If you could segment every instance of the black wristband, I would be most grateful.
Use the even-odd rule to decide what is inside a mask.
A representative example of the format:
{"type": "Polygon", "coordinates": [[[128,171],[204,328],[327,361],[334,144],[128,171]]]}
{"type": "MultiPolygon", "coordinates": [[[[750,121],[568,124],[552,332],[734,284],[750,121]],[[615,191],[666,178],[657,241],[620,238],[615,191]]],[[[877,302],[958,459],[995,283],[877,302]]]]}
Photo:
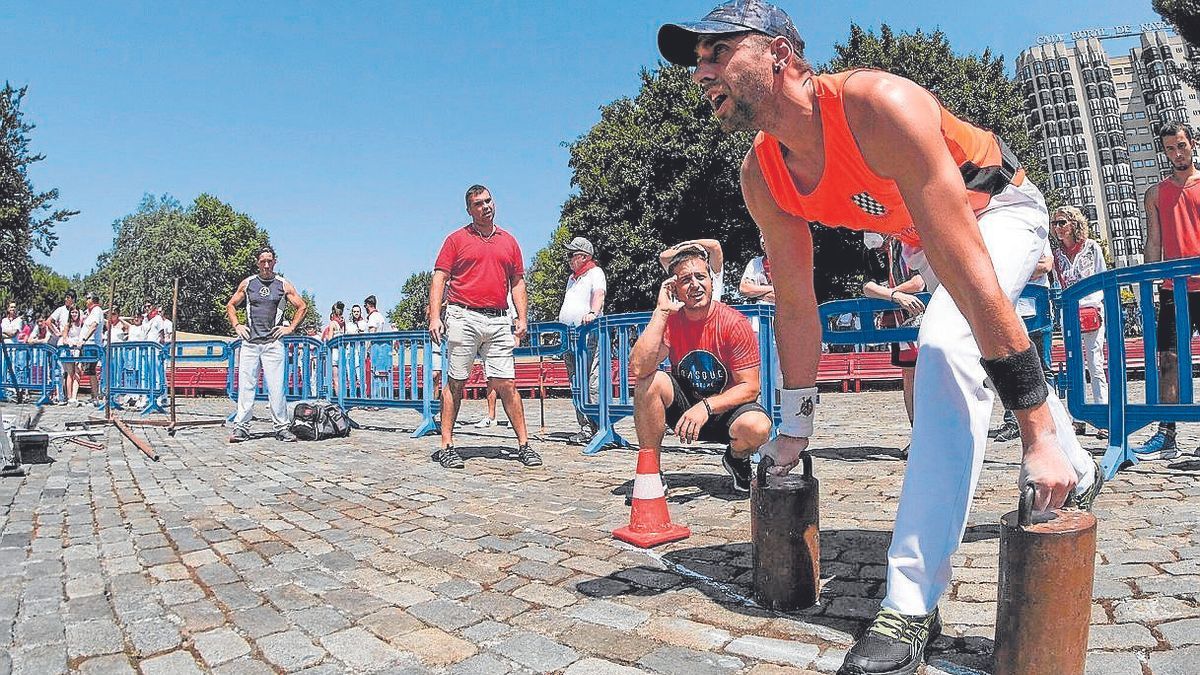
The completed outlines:
{"type": "Polygon", "coordinates": [[[711,417],[713,413],[711,406],[706,398],[702,398],[701,401],[706,409],[707,413],[711,417]]]}
{"type": "Polygon", "coordinates": [[[1031,345],[1027,350],[995,359],[980,358],[980,362],[990,381],[990,388],[996,392],[1005,408],[1011,410],[1022,410],[1032,408],[1040,404],[1047,398],[1048,389],[1040,358],[1035,348],[1031,345]]]}

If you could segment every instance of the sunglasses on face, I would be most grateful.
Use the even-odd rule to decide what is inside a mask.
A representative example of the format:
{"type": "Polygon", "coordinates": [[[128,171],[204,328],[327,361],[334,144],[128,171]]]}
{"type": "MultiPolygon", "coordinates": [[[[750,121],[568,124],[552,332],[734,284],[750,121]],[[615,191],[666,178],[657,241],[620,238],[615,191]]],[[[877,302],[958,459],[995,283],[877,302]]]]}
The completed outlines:
{"type": "Polygon", "coordinates": [[[1069,224],[1069,220],[1054,220],[1050,222],[1054,226],[1061,226],[1069,224]]]}

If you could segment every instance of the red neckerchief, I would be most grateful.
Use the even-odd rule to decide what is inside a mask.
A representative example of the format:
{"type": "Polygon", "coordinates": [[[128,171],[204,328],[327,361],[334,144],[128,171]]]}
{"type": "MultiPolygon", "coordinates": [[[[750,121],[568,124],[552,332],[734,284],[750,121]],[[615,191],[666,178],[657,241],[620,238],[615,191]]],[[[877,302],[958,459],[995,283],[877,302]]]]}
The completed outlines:
{"type": "Polygon", "coordinates": [[[1074,246],[1069,246],[1064,243],[1063,246],[1063,250],[1069,260],[1074,261],[1075,257],[1082,249],[1084,242],[1083,240],[1078,240],[1074,246]]]}
{"type": "Polygon", "coordinates": [[[578,279],[589,271],[597,266],[593,259],[589,259],[580,266],[579,270],[572,274],[572,279],[578,279]]]}
{"type": "Polygon", "coordinates": [[[344,333],[345,327],[345,322],[344,318],[336,314],[332,316],[332,320],[336,323],[344,333]]]}
{"type": "Polygon", "coordinates": [[[765,255],[763,257],[763,265],[764,273],[767,278],[768,282],[771,282],[771,276],[769,258],[765,255]]]}
{"type": "Polygon", "coordinates": [[[148,319],[152,319],[156,317],[158,315],[158,311],[155,309],[151,309],[146,318],[148,319]]]}

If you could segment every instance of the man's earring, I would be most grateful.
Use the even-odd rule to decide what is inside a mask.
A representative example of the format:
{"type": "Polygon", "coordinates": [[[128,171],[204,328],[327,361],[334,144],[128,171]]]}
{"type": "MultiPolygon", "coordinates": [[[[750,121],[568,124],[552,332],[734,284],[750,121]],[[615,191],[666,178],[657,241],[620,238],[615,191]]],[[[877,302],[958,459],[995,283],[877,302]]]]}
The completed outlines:
{"type": "Polygon", "coordinates": [[[781,66],[778,62],[773,65],[773,71],[776,73],[780,72],[781,68],[781,66]]]}

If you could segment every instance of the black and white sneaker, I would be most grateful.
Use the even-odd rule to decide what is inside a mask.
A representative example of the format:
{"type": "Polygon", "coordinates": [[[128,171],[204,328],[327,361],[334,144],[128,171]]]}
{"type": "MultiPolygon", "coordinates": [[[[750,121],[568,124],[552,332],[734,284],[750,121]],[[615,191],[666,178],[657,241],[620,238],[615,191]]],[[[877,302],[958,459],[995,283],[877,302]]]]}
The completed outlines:
{"type": "Polygon", "coordinates": [[[1074,505],[1079,509],[1085,511],[1091,511],[1097,497],[1105,482],[1105,477],[1103,471],[1098,462],[1093,460],[1095,469],[1094,480],[1087,490],[1078,493],[1074,495],[1074,505]]]}
{"type": "Polygon", "coordinates": [[[1020,429],[1016,422],[1005,422],[997,431],[994,440],[999,443],[1009,442],[1020,438],[1020,429]]]}
{"type": "Polygon", "coordinates": [[[722,457],[722,465],[731,476],[734,490],[737,492],[749,493],[751,485],[751,461],[749,457],[739,459],[733,456],[731,447],[727,446],[722,457]]]}
{"type": "Polygon", "coordinates": [[[457,452],[453,446],[451,445],[439,449],[436,456],[437,461],[445,468],[462,469],[465,465],[463,459],[457,452]]]}
{"type": "Polygon", "coordinates": [[[297,442],[298,438],[290,430],[285,428],[276,432],[275,437],[277,441],[290,443],[291,442],[297,442]]]}
{"type": "Polygon", "coordinates": [[[925,616],[908,616],[887,608],[881,608],[871,625],[846,655],[842,667],[837,671],[838,675],[914,675],[922,662],[927,645],[941,633],[941,624],[937,610],[925,616]]]}
{"type": "Polygon", "coordinates": [[[249,433],[246,429],[239,427],[235,427],[233,432],[229,439],[229,443],[238,443],[246,441],[250,439],[249,433]]]}
{"type": "Polygon", "coordinates": [[[540,466],[543,462],[538,453],[532,449],[533,448],[527,443],[522,445],[518,448],[517,457],[522,464],[528,467],[540,466]]]}

